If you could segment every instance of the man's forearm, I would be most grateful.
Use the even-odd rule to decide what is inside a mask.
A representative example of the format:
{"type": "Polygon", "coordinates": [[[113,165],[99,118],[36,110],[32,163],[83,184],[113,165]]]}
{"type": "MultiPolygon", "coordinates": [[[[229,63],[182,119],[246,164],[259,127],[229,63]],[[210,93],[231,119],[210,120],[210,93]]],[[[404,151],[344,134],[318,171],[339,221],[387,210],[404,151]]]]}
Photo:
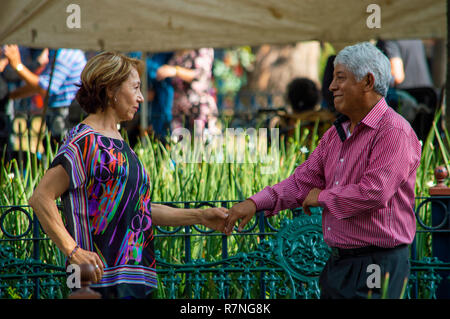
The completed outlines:
{"type": "Polygon", "coordinates": [[[18,65],[11,64],[11,65],[16,71],[20,78],[25,81],[28,85],[32,87],[37,88],[39,87],[39,76],[31,71],[25,66],[22,63],[23,67],[23,68],[19,70],[17,68],[18,65]]]}
{"type": "MultiPolygon", "coordinates": [[[[29,85],[28,84],[26,85],[18,88],[10,93],[9,97],[12,99],[20,99],[29,97],[36,94],[41,94],[42,96],[43,90],[38,86],[37,88],[29,85]]],[[[44,93],[45,95],[45,90],[44,93]]]]}

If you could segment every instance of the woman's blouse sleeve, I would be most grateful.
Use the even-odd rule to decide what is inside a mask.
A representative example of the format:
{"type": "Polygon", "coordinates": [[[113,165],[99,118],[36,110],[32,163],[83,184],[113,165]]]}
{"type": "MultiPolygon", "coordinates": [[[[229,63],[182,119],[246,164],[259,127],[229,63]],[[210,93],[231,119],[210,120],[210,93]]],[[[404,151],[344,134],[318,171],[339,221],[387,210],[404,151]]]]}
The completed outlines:
{"type": "Polygon", "coordinates": [[[69,191],[82,187],[86,183],[88,171],[87,168],[87,150],[93,136],[89,134],[88,135],[76,136],[72,138],[66,138],[51,164],[50,163],[50,168],[56,167],[57,165],[61,165],[66,171],[70,179],[69,187],[69,191]]]}

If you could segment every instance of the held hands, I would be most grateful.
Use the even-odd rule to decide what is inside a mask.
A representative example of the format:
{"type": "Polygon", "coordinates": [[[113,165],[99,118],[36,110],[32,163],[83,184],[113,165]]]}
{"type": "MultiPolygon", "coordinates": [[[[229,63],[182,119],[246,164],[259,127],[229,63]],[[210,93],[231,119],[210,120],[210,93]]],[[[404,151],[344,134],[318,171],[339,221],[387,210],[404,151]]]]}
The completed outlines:
{"type": "Polygon", "coordinates": [[[216,207],[212,208],[209,208],[202,210],[200,215],[201,221],[200,223],[205,226],[212,229],[222,232],[224,232],[225,224],[226,221],[228,216],[228,209],[221,207],[218,208],[216,207]]]}
{"type": "Polygon", "coordinates": [[[241,221],[238,228],[242,232],[243,227],[252,219],[256,212],[256,206],[252,200],[246,200],[242,202],[235,205],[229,210],[225,208],[210,208],[202,210],[201,217],[201,224],[209,228],[211,228],[224,233],[227,235],[230,235],[237,220],[240,219],[241,221]]]}
{"type": "MultiPolygon", "coordinates": [[[[238,231],[242,231],[243,227],[252,219],[256,212],[256,205],[252,200],[248,199],[235,205],[230,209],[225,228],[224,232],[226,235],[230,235],[237,220],[240,219],[241,221],[238,227],[238,231]]],[[[311,215],[310,207],[315,207],[320,206],[318,199],[321,189],[313,188],[309,193],[303,202],[303,210],[307,215],[311,215]]]]}

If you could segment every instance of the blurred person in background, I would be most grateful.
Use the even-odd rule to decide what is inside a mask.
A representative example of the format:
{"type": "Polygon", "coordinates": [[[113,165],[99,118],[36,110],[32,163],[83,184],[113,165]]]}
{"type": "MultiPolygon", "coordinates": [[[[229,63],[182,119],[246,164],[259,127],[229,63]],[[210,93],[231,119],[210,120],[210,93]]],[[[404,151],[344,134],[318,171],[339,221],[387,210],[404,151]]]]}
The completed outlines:
{"type": "Polygon", "coordinates": [[[213,95],[212,72],[214,57],[214,50],[211,48],[203,48],[196,50],[182,50],[176,52],[167,64],[161,66],[157,71],[156,79],[160,81],[171,77],[174,90],[171,127],[172,131],[176,129],[185,127],[193,132],[195,120],[199,128],[202,133],[205,128],[210,132],[214,134],[217,130],[217,125],[218,109],[213,95]]]}
{"type": "Polygon", "coordinates": [[[434,119],[434,113],[438,105],[438,92],[434,87],[423,41],[419,39],[401,39],[397,40],[378,40],[377,45],[386,55],[390,60],[392,78],[386,99],[391,106],[411,123],[420,140],[425,140],[434,119]]]}
{"type": "Polygon", "coordinates": [[[174,93],[174,90],[171,77],[163,77],[160,70],[160,76],[157,78],[158,71],[160,67],[168,63],[174,54],[170,52],[166,52],[164,53],[159,53],[148,56],[146,61],[147,65],[147,72],[149,89],[150,123],[153,131],[158,139],[160,139],[163,143],[167,142],[166,137],[170,136],[172,117],[172,109],[174,93]]]}
{"type": "MultiPolygon", "coordinates": [[[[15,69],[11,65],[8,58],[4,53],[9,49],[7,45],[0,48],[0,143],[2,146],[1,152],[6,148],[6,158],[9,159],[17,155],[18,148],[27,149],[28,147],[27,136],[22,142],[22,146],[20,146],[18,133],[22,133],[26,130],[26,126],[21,126],[18,124],[26,121],[27,115],[32,115],[40,111],[39,108],[42,108],[42,97],[37,94],[24,98],[14,100],[10,99],[10,92],[23,85],[24,82],[15,69]],[[17,119],[18,123],[14,123],[15,119],[17,119]]],[[[29,48],[20,46],[18,48],[21,59],[24,66],[35,74],[39,74],[45,67],[48,62],[48,50],[29,48]]],[[[32,140],[31,145],[35,145],[32,140]]]]}
{"type": "Polygon", "coordinates": [[[40,94],[43,98],[49,91],[49,107],[46,114],[48,126],[54,140],[60,140],[68,130],[75,123],[70,123],[69,118],[70,107],[75,97],[78,87],[76,86],[80,81],[80,75],[86,63],[86,59],[83,51],[76,49],[67,49],[49,50],[48,60],[50,61],[39,75],[33,72],[23,64],[20,52],[17,45],[6,45],[4,49],[5,54],[11,66],[26,84],[9,93],[9,98],[14,99],[19,99],[31,96],[35,94],[40,94]],[[55,59],[54,69],[50,89],[49,86],[53,59],[55,59]]]}

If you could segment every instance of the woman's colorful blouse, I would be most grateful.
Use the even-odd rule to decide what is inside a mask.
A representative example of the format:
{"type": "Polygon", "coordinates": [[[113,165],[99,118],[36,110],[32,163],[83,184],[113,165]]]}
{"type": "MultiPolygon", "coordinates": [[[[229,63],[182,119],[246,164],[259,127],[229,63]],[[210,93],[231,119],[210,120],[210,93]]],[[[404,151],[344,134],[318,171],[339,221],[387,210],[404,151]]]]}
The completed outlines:
{"type": "Polygon", "coordinates": [[[111,138],[101,135],[85,124],[80,123],[69,132],[64,139],[61,147],[52,163],[51,168],[61,164],[67,172],[70,178],[69,190],[62,195],[63,209],[68,230],[80,247],[97,253],[103,263],[104,275],[99,283],[92,285],[93,288],[105,288],[109,295],[120,297],[133,295],[135,297],[144,296],[157,287],[154,252],[150,195],[151,191],[149,177],[134,151],[122,140],[111,138]]]}

